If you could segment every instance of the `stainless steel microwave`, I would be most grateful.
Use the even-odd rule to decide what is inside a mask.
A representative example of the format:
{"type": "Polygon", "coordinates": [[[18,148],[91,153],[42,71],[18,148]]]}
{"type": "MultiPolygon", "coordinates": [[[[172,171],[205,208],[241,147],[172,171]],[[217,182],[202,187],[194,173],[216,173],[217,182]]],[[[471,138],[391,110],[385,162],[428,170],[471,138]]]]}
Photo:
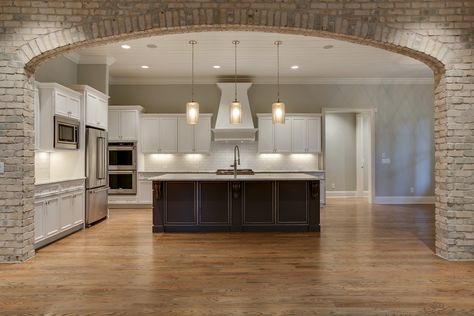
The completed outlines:
{"type": "Polygon", "coordinates": [[[55,116],[54,121],[54,147],[58,149],[70,149],[75,150],[79,148],[79,127],[80,123],[79,120],[72,119],[59,116],[55,116]]]}

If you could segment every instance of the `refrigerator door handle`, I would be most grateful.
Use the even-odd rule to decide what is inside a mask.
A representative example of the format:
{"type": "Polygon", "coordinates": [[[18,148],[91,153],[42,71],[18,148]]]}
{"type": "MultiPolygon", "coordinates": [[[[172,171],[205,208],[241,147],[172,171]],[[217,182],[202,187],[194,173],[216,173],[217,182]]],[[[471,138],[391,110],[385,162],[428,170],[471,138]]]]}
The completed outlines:
{"type": "Polygon", "coordinates": [[[96,170],[97,175],[97,179],[101,179],[99,180],[105,179],[105,138],[101,137],[98,137],[97,140],[97,166],[96,170]]]}

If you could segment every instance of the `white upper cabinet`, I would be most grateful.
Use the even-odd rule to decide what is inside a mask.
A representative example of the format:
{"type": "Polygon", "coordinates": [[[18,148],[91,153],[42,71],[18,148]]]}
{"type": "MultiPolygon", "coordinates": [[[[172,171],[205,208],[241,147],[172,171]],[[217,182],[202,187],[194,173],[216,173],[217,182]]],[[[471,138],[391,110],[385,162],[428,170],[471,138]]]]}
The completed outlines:
{"type": "Polygon", "coordinates": [[[187,124],[185,115],[180,114],[145,114],[141,116],[140,127],[140,133],[141,151],[145,153],[204,153],[209,152],[211,140],[211,114],[200,114],[199,123],[195,125],[191,125],[187,124]]]}
{"type": "Polygon", "coordinates": [[[89,86],[85,85],[72,85],[71,88],[81,93],[83,97],[85,108],[85,117],[86,121],[85,125],[102,129],[107,130],[108,128],[108,96],[101,92],[89,86]]]}
{"type": "Polygon", "coordinates": [[[178,116],[178,152],[183,153],[206,153],[210,151],[211,135],[211,115],[207,114],[200,114],[199,120],[198,124],[192,125],[188,124],[185,116],[178,116]]]}
{"type": "Polygon", "coordinates": [[[54,116],[60,116],[80,121],[82,116],[82,111],[81,94],[75,91],[56,83],[44,83],[36,82],[34,106],[35,116],[35,149],[45,151],[54,151],[54,116]]]}
{"type": "Polygon", "coordinates": [[[138,132],[139,116],[143,109],[141,106],[109,106],[108,117],[108,135],[109,141],[127,141],[129,142],[138,140],[138,132]]]}
{"type": "Polygon", "coordinates": [[[260,153],[317,153],[321,152],[321,116],[318,114],[286,114],[285,124],[273,124],[271,114],[258,114],[259,130],[258,148],[260,153]]]}
{"type": "Polygon", "coordinates": [[[317,153],[321,152],[321,117],[312,117],[298,116],[292,118],[292,153],[317,153]]]}

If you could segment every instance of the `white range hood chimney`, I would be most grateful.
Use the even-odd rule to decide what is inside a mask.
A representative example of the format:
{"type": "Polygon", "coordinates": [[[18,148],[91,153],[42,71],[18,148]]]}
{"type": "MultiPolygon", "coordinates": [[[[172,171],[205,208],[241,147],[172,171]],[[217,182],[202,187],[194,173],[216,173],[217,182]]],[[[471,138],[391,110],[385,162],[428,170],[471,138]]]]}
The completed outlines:
{"type": "Polygon", "coordinates": [[[213,129],[214,137],[214,141],[255,141],[255,135],[257,130],[254,126],[247,92],[252,83],[249,82],[245,83],[237,83],[237,97],[241,104],[242,110],[242,117],[241,124],[230,124],[230,104],[235,100],[235,90],[234,92],[235,83],[217,83],[217,84],[221,91],[221,97],[217,115],[215,128],[213,129]]]}

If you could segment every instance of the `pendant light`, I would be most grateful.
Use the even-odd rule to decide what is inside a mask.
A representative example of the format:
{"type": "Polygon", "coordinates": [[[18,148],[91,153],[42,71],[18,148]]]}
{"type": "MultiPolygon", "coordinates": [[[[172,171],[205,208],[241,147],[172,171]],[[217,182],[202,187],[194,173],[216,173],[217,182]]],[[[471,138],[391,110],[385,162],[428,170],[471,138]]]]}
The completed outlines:
{"type": "Polygon", "coordinates": [[[233,43],[235,48],[234,51],[234,83],[235,97],[233,102],[231,103],[230,108],[230,123],[233,124],[241,124],[242,109],[241,104],[238,100],[237,97],[237,46],[240,42],[236,40],[235,40],[231,43],[233,43]]]}
{"type": "Polygon", "coordinates": [[[199,121],[199,103],[194,100],[194,46],[198,42],[194,40],[190,40],[189,43],[192,47],[192,57],[191,78],[191,101],[186,103],[186,117],[187,123],[193,125],[198,123],[199,121]]]}
{"type": "Polygon", "coordinates": [[[279,48],[282,43],[281,41],[275,41],[274,44],[276,45],[277,49],[277,100],[276,102],[272,104],[272,120],[274,124],[284,124],[285,122],[285,105],[284,103],[280,101],[280,83],[279,62],[279,48]]]}

